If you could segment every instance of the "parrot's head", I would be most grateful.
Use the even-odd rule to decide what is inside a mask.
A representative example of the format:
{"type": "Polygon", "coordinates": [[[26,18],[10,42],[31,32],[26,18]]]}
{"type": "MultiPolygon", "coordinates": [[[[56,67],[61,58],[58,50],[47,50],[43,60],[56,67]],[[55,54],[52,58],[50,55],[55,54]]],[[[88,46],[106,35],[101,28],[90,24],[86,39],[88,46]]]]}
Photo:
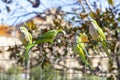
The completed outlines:
{"type": "Polygon", "coordinates": [[[95,20],[91,18],[90,20],[89,18],[90,25],[92,23],[96,23],[96,21],[95,20]]]}
{"type": "Polygon", "coordinates": [[[77,30],[75,37],[75,40],[77,44],[77,41],[80,37],[81,39],[82,33],[79,31],[81,30],[77,30]]]}
{"type": "Polygon", "coordinates": [[[83,42],[88,42],[88,37],[85,33],[81,34],[83,33],[78,33],[78,37],[81,38],[82,43],[83,42]]]}
{"type": "Polygon", "coordinates": [[[62,32],[65,36],[66,32],[64,30],[60,29],[59,28],[58,32],[62,32]]]}
{"type": "Polygon", "coordinates": [[[90,24],[97,24],[96,20],[95,20],[91,18],[89,19],[88,19],[90,24]]]}
{"type": "Polygon", "coordinates": [[[22,26],[21,28],[20,26],[20,32],[25,33],[29,32],[28,31],[27,28],[22,26]]]}
{"type": "Polygon", "coordinates": [[[93,19],[89,17],[88,16],[87,20],[84,21],[88,24],[88,25],[92,23],[96,23],[97,22],[93,19]]]}
{"type": "Polygon", "coordinates": [[[88,18],[87,22],[86,22],[88,26],[96,28],[97,23],[94,19],[90,18],[88,18]]]}

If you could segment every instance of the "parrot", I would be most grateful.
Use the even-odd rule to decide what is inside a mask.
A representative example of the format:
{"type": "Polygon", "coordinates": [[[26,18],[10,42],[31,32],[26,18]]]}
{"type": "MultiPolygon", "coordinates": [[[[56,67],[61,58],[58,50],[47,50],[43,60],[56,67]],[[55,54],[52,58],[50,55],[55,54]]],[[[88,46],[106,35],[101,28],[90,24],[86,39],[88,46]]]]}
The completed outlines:
{"type": "Polygon", "coordinates": [[[108,57],[109,55],[109,54],[106,41],[106,37],[102,29],[98,26],[97,22],[93,19],[88,19],[90,20],[89,31],[90,34],[93,39],[93,40],[98,41],[100,41],[101,42],[104,49],[108,57]]]}
{"type": "Polygon", "coordinates": [[[32,40],[32,35],[28,30],[26,27],[22,26],[20,28],[20,36],[19,37],[21,41],[25,47],[25,55],[24,53],[25,57],[25,65],[27,68],[29,57],[29,52],[31,48],[32,43],[33,45],[32,40]]]}
{"type": "Polygon", "coordinates": [[[75,38],[75,39],[74,43],[75,41],[74,45],[73,50],[74,48],[74,53],[80,54],[78,55],[80,56],[83,63],[88,66],[90,70],[93,70],[89,63],[88,64],[86,53],[84,49],[85,49],[85,45],[83,41],[82,42],[82,38],[83,34],[82,33],[78,33],[77,31],[75,38]]]}
{"type": "Polygon", "coordinates": [[[51,30],[45,33],[41,36],[39,37],[35,43],[35,44],[39,44],[41,42],[48,42],[52,43],[58,33],[63,32],[64,36],[65,35],[65,31],[61,29],[54,29],[52,30],[51,30]]]}

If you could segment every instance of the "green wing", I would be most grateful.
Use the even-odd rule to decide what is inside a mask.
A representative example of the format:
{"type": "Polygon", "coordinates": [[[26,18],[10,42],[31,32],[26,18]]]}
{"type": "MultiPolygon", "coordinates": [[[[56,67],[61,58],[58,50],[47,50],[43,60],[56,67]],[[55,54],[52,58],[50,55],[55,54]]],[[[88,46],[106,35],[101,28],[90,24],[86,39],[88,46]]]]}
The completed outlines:
{"type": "Polygon", "coordinates": [[[87,59],[83,49],[82,46],[78,45],[77,44],[77,48],[80,56],[84,64],[85,63],[87,66],[88,64],[87,59]]]}
{"type": "Polygon", "coordinates": [[[100,41],[102,41],[102,45],[107,55],[109,55],[108,48],[107,49],[106,39],[105,35],[103,31],[97,24],[96,22],[96,26],[98,27],[98,30],[100,41]]]}
{"type": "Polygon", "coordinates": [[[60,29],[58,30],[51,30],[45,33],[37,39],[36,43],[39,44],[37,43],[44,42],[48,42],[52,43],[56,36],[59,32],[63,32],[64,31],[60,29]]]}
{"type": "Polygon", "coordinates": [[[55,38],[58,32],[56,31],[58,30],[53,30],[49,31],[44,34],[39,38],[44,39],[52,40],[50,42],[55,38]]]}
{"type": "Polygon", "coordinates": [[[101,28],[99,29],[100,39],[102,42],[103,47],[107,55],[109,56],[109,54],[106,42],[106,38],[101,28]]]}
{"type": "Polygon", "coordinates": [[[31,33],[28,32],[28,35],[26,37],[28,38],[26,38],[29,42],[29,44],[32,44],[32,37],[31,33]]]}
{"type": "Polygon", "coordinates": [[[106,38],[104,33],[102,29],[99,27],[98,31],[100,36],[100,40],[102,41],[106,41],[106,38]]]}
{"type": "Polygon", "coordinates": [[[94,19],[92,19],[98,30],[98,32],[100,36],[99,35],[100,41],[106,40],[105,34],[104,34],[103,30],[102,30],[94,19]]]}

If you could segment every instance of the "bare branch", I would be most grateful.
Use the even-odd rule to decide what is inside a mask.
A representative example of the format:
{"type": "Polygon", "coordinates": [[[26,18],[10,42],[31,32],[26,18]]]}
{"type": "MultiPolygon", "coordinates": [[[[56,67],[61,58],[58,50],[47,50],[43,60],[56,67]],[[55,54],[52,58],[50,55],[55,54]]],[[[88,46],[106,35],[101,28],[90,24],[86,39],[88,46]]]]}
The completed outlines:
{"type": "Polygon", "coordinates": [[[90,10],[94,13],[95,11],[94,12],[93,8],[88,1],[89,0],[85,0],[85,1],[87,4],[90,10]]]}

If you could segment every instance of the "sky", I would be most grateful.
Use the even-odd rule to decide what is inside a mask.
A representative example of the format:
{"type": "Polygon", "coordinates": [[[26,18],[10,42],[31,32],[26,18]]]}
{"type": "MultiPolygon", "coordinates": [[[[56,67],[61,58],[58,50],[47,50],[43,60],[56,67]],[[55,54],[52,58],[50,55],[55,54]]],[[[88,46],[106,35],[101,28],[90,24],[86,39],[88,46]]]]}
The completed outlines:
{"type": "MultiPolygon", "coordinates": [[[[33,8],[31,3],[30,3],[26,0],[12,0],[12,3],[8,4],[5,3],[0,0],[0,12],[1,10],[0,15],[0,24],[4,24],[12,26],[14,26],[30,19],[36,16],[36,14],[34,12],[38,13],[43,12],[51,8],[58,7],[62,7],[62,10],[66,12],[72,12],[72,9],[75,8],[79,8],[80,6],[80,4],[76,2],[79,0],[39,0],[41,1],[41,5],[40,3],[39,7],[35,8],[33,8]],[[7,6],[9,7],[11,11],[8,13],[6,9],[6,5],[7,6]]],[[[101,4],[104,10],[105,7],[108,7],[107,0],[98,0],[103,4],[101,4]]],[[[115,0],[116,3],[114,4],[118,4],[120,1],[120,0],[115,0]]],[[[66,20],[68,18],[69,20],[69,17],[73,17],[71,15],[69,16],[70,15],[66,16],[66,20]]],[[[97,1],[95,0],[91,0],[91,1],[91,4],[93,1],[97,1]]],[[[89,1],[90,1],[90,0],[87,0],[89,1]]]]}

